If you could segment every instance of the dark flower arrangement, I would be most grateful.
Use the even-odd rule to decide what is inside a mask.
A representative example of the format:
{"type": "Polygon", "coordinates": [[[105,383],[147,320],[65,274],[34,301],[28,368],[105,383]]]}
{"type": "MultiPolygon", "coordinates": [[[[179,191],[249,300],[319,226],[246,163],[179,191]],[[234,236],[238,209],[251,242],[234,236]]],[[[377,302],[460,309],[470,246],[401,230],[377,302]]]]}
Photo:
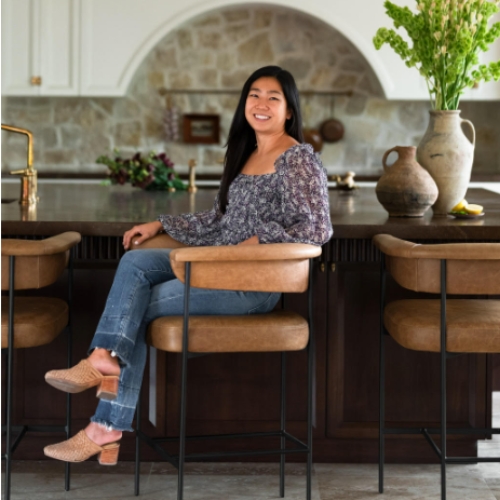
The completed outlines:
{"type": "Polygon", "coordinates": [[[119,151],[115,150],[116,157],[113,159],[104,154],[97,159],[96,163],[103,164],[107,166],[109,170],[108,175],[111,184],[118,184],[122,185],[128,182],[134,186],[147,190],[184,190],[188,188],[180,179],[174,168],[174,163],[167,157],[165,153],[156,154],[153,150],[146,156],[141,156],[141,152],[137,152],[132,158],[120,158],[119,151]]]}

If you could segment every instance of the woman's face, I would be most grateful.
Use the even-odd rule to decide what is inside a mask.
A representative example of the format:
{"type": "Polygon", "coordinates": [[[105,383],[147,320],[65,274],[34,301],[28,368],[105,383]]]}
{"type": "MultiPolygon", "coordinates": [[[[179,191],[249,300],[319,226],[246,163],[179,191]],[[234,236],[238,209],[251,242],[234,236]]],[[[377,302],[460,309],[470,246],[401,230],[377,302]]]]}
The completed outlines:
{"type": "Polygon", "coordinates": [[[288,109],[286,100],[280,83],[274,77],[261,77],[252,84],[246,101],[245,112],[245,117],[252,128],[258,133],[270,134],[283,132],[285,128],[285,120],[291,118],[291,111],[288,109]]]}

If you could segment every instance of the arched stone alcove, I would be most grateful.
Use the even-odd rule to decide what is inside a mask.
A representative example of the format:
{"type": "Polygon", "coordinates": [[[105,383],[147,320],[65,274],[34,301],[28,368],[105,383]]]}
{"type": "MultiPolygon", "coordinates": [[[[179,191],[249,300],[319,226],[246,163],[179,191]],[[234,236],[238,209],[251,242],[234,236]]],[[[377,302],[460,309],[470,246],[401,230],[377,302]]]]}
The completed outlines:
{"type": "MultiPolygon", "coordinates": [[[[259,67],[272,64],[288,69],[294,76],[300,89],[312,91],[354,92],[354,97],[308,94],[301,98],[305,127],[316,128],[326,119],[338,113],[359,114],[369,98],[383,98],[383,92],[371,67],[352,43],[337,31],[321,21],[298,11],[282,7],[254,6],[221,9],[196,17],[163,37],[143,60],[127,90],[127,101],[144,115],[144,122],[152,145],[165,137],[161,125],[165,108],[175,106],[181,113],[215,113],[221,116],[221,143],[216,146],[186,146],[180,142],[168,143],[168,150],[174,160],[185,166],[189,157],[196,158],[201,166],[200,171],[221,171],[217,161],[223,156],[222,146],[225,142],[238,98],[232,91],[240,89],[248,76],[259,67]],[[167,99],[158,93],[161,88],[180,90],[228,90],[228,94],[170,94],[167,99]]],[[[341,163],[353,136],[342,143],[325,145],[322,152],[326,164],[331,167],[341,163]]],[[[138,120],[134,125],[130,124],[124,128],[125,134],[139,132],[140,125],[138,120]]],[[[368,135],[367,139],[374,138],[374,131],[361,131],[362,126],[357,126],[358,131],[368,135]]]]}

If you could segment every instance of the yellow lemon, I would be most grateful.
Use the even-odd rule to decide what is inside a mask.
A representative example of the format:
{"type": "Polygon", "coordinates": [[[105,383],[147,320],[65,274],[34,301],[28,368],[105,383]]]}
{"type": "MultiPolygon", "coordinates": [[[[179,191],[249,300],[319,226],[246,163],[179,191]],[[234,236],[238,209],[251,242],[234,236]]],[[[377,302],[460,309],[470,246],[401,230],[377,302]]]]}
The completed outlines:
{"type": "Polygon", "coordinates": [[[482,213],[483,211],[483,206],[478,205],[474,204],[469,204],[465,209],[467,213],[468,213],[472,215],[478,215],[482,213]]]}
{"type": "Polygon", "coordinates": [[[451,212],[459,212],[467,209],[468,203],[464,198],[463,200],[459,202],[456,206],[452,208],[451,212]]]}

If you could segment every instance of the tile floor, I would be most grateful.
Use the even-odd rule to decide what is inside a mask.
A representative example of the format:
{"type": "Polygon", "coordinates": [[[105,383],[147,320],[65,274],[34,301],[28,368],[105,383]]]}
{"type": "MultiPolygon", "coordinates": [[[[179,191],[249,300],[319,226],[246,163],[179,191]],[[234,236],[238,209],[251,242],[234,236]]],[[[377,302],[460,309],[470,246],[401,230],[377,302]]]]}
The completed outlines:
{"type": "MultiPolygon", "coordinates": [[[[377,464],[315,464],[313,479],[313,500],[368,500],[372,499],[389,500],[439,500],[439,465],[386,465],[386,491],[382,497],[377,492],[377,464]]],[[[45,461],[41,462],[15,462],[13,467],[11,500],[86,500],[134,499],[133,490],[133,463],[120,463],[117,467],[102,468],[94,461],[80,464],[73,469],[71,492],[63,491],[63,465],[56,462],[45,461]]],[[[278,464],[207,463],[203,464],[188,464],[185,479],[185,500],[254,500],[279,498],[278,464]]],[[[500,463],[448,466],[448,500],[500,500],[500,463]]],[[[165,500],[176,499],[176,470],[167,463],[143,463],[141,471],[141,500],[165,500]]],[[[289,500],[305,499],[305,466],[300,464],[288,464],[287,469],[285,498],[289,500]]],[[[492,440],[479,443],[480,456],[500,456],[500,434],[492,440]]],[[[500,428],[500,393],[496,393],[494,400],[494,425],[500,428]]]]}

